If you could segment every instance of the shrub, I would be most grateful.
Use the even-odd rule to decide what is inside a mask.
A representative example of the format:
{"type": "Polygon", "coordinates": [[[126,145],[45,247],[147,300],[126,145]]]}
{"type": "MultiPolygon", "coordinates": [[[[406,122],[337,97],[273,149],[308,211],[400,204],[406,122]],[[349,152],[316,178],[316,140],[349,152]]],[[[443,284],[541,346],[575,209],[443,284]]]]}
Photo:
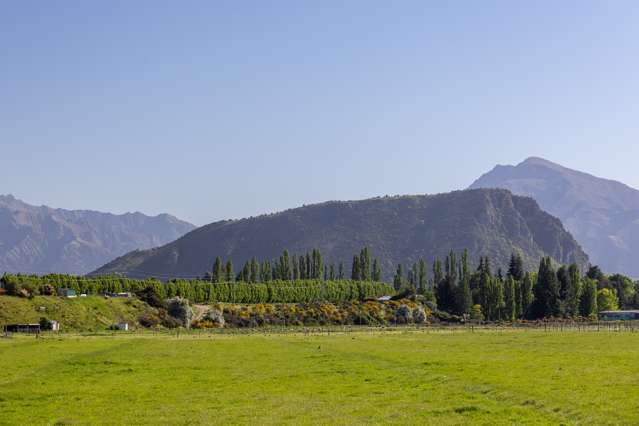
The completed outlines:
{"type": "Polygon", "coordinates": [[[412,319],[412,312],[411,308],[404,304],[399,307],[395,313],[395,320],[397,324],[405,324],[409,323],[412,319]]]}
{"type": "Polygon", "coordinates": [[[418,307],[413,310],[413,321],[417,324],[421,324],[425,323],[427,319],[427,315],[425,311],[422,307],[418,307]]]}
{"type": "Polygon", "coordinates": [[[217,309],[210,309],[203,318],[204,321],[207,321],[212,324],[213,327],[218,328],[223,328],[225,325],[225,321],[223,312],[217,309]]]}
{"type": "Polygon", "coordinates": [[[181,326],[186,328],[190,328],[191,323],[193,314],[189,304],[188,300],[177,297],[168,301],[168,314],[179,322],[181,326]]]}

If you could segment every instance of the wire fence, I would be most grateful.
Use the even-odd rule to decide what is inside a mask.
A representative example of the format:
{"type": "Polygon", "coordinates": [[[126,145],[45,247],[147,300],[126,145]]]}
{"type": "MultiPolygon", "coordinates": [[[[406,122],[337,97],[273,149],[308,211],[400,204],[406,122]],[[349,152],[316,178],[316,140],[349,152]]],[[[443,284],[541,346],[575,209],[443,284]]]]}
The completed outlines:
{"type": "MultiPolygon", "coordinates": [[[[475,322],[462,324],[456,323],[406,324],[392,324],[381,326],[359,325],[336,325],[314,326],[284,325],[273,326],[216,328],[198,329],[142,329],[127,331],[107,331],[85,332],[63,331],[59,332],[43,331],[36,335],[37,338],[94,337],[142,337],[197,338],[208,338],[218,336],[267,335],[328,335],[347,334],[412,333],[441,333],[532,332],[557,333],[630,333],[639,332],[639,321],[591,321],[587,322],[571,321],[540,321],[538,322],[506,323],[495,323],[475,322]]],[[[15,333],[4,333],[1,337],[8,338],[13,337],[15,333]]]]}

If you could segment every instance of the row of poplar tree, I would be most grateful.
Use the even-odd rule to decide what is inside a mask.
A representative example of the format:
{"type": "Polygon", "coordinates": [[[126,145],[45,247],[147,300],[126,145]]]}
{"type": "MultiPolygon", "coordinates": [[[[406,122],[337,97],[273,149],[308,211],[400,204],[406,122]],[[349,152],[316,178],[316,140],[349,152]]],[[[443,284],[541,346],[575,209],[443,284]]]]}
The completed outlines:
{"type": "MultiPolygon", "coordinates": [[[[218,255],[213,264],[212,271],[204,274],[203,280],[217,283],[239,281],[249,283],[263,283],[277,280],[292,281],[305,280],[309,279],[331,281],[347,279],[343,261],[337,264],[325,264],[321,251],[315,249],[304,254],[291,256],[286,248],[278,259],[260,261],[254,257],[246,262],[238,274],[234,275],[233,264],[231,260],[224,262],[218,255]]],[[[357,254],[353,256],[351,267],[350,279],[354,281],[373,281],[378,282],[382,280],[382,272],[380,262],[376,258],[372,260],[369,249],[365,247],[357,254]]]]}

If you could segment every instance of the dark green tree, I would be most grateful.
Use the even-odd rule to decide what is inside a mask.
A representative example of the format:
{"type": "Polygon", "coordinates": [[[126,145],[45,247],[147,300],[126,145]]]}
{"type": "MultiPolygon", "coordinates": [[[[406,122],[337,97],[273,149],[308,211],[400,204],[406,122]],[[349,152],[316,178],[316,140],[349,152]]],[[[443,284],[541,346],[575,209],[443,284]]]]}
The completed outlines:
{"type": "Polygon", "coordinates": [[[534,290],[535,301],[533,303],[531,311],[533,318],[556,317],[560,315],[560,288],[555,271],[552,265],[552,261],[549,257],[545,257],[540,260],[540,265],[534,290]]]}
{"type": "Polygon", "coordinates": [[[223,264],[221,259],[218,255],[215,260],[213,267],[213,270],[211,275],[212,279],[211,278],[212,282],[217,282],[215,283],[221,282],[224,275],[223,266],[223,264]]]}

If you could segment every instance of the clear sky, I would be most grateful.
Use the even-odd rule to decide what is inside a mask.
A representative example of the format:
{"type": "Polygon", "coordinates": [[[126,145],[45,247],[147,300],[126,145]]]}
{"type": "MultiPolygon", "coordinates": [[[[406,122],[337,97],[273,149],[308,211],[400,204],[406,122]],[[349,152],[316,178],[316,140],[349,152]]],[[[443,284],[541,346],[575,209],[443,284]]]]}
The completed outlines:
{"type": "Polygon", "coordinates": [[[639,1],[370,1],[114,1],[52,1],[10,0],[0,4],[0,193],[11,193],[29,203],[117,212],[170,213],[199,225],[220,219],[243,217],[331,199],[357,199],[386,194],[433,193],[463,188],[496,164],[513,164],[533,155],[639,187],[639,42],[639,1]]]}

